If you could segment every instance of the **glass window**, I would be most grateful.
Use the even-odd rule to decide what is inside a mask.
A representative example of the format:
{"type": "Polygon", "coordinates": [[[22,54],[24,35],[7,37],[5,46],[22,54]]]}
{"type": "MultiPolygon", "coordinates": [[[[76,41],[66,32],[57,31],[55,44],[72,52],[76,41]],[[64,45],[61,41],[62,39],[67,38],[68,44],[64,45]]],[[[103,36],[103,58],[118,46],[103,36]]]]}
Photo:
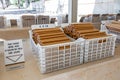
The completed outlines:
{"type": "Polygon", "coordinates": [[[87,14],[103,14],[110,13],[114,13],[114,0],[85,0],[87,1],[82,0],[78,0],[78,14],[84,14],[82,15],[87,14]]]}
{"type": "Polygon", "coordinates": [[[67,14],[68,14],[68,0],[45,0],[45,13],[50,13],[55,14],[53,13],[58,13],[59,9],[61,9],[62,13],[67,14]]]}
{"type": "Polygon", "coordinates": [[[94,14],[114,14],[115,12],[115,5],[116,7],[115,2],[114,0],[85,0],[87,1],[82,0],[78,0],[78,22],[79,20],[83,15],[94,14]]]}

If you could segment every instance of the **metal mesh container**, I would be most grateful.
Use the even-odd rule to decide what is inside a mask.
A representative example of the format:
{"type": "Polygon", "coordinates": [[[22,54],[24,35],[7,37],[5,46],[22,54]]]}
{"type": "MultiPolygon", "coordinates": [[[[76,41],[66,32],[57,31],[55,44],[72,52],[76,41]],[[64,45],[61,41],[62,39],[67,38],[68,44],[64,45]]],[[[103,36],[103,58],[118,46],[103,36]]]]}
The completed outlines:
{"type": "Polygon", "coordinates": [[[112,56],[114,55],[115,45],[116,37],[117,36],[114,35],[110,36],[102,38],[90,39],[85,41],[85,46],[84,57],[84,61],[85,63],[88,62],[100,59],[112,56]]]}
{"type": "Polygon", "coordinates": [[[38,45],[38,50],[39,54],[37,55],[39,56],[38,59],[40,69],[42,73],[52,72],[53,71],[69,67],[81,64],[83,63],[83,59],[84,47],[84,42],[77,42],[79,43],[73,42],[68,42],[70,43],[65,43],[52,45],[48,46],[42,46],[38,45]]]}

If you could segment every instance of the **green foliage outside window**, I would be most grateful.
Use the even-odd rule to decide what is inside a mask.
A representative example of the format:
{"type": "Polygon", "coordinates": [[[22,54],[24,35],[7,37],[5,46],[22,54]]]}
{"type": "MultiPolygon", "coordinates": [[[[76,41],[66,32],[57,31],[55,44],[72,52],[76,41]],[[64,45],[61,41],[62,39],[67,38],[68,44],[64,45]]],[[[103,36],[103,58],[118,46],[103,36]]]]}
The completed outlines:
{"type": "Polygon", "coordinates": [[[41,0],[32,0],[32,2],[36,2],[41,0]]]}
{"type": "Polygon", "coordinates": [[[20,7],[22,7],[24,2],[26,1],[24,0],[10,0],[11,5],[15,5],[18,6],[18,3],[20,7]]]}
{"type": "Polygon", "coordinates": [[[29,5],[30,2],[36,2],[41,0],[10,0],[11,4],[14,5],[18,6],[19,3],[20,7],[23,7],[23,5],[25,2],[26,1],[27,1],[29,5]]]}

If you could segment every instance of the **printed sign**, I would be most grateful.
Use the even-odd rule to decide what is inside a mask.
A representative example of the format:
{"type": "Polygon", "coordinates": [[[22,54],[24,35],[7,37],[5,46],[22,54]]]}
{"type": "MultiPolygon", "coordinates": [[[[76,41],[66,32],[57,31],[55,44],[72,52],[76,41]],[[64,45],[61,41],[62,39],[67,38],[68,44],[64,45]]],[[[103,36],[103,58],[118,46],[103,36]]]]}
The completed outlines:
{"type": "Polygon", "coordinates": [[[25,60],[24,61],[24,56],[23,47],[22,40],[11,40],[7,41],[4,41],[4,53],[5,65],[14,64],[15,63],[24,62],[25,60]]]}
{"type": "Polygon", "coordinates": [[[32,25],[31,27],[32,31],[33,29],[46,28],[50,28],[55,27],[55,24],[39,24],[37,25],[32,25]]]}
{"type": "Polygon", "coordinates": [[[69,23],[63,23],[62,22],[61,27],[65,27],[69,25],[69,23]]]}

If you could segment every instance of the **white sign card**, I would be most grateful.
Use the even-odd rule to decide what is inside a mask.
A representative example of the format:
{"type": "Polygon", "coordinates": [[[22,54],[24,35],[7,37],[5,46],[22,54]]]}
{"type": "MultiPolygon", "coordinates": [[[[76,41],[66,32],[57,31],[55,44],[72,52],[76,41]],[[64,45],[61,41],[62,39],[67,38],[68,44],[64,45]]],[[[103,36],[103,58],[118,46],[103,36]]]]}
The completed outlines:
{"type": "Polygon", "coordinates": [[[4,41],[4,55],[5,65],[13,64],[21,62],[24,62],[25,61],[24,56],[23,48],[23,44],[21,39],[17,40],[14,40],[4,41]]]}
{"type": "Polygon", "coordinates": [[[54,24],[39,24],[37,25],[32,25],[31,27],[32,31],[34,29],[47,28],[52,28],[57,26],[54,24]]]}
{"type": "Polygon", "coordinates": [[[62,22],[61,27],[65,27],[69,25],[69,23],[63,23],[62,22]]]}

